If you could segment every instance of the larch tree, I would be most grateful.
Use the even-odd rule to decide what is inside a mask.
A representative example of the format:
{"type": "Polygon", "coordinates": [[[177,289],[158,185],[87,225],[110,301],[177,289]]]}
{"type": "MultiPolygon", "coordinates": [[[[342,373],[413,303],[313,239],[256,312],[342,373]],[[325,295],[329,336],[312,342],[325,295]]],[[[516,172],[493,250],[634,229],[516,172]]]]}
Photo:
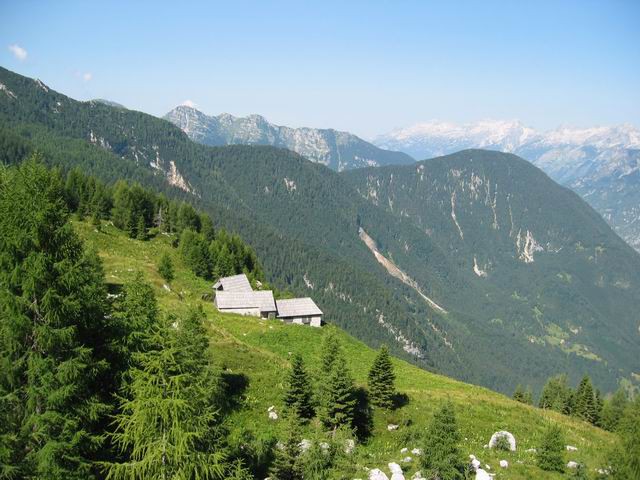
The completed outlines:
{"type": "Polygon", "coordinates": [[[396,393],[394,382],[395,382],[395,374],[387,346],[383,346],[380,350],[374,361],[368,374],[368,384],[371,403],[376,406],[387,409],[393,408],[394,404],[394,397],[396,393]]]}
{"type": "Polygon", "coordinates": [[[215,387],[208,357],[203,350],[206,346],[206,339],[200,339],[193,345],[192,341],[200,336],[199,313],[192,313],[184,319],[167,316],[159,320],[151,330],[151,349],[134,355],[135,365],[131,374],[132,379],[121,398],[120,412],[116,417],[116,430],[113,434],[113,440],[127,458],[122,462],[114,462],[106,465],[108,479],[139,479],[192,478],[207,479],[222,478],[225,470],[225,454],[215,440],[215,432],[218,422],[218,401],[212,393],[215,387]],[[194,346],[185,350],[187,344],[194,346]]]}

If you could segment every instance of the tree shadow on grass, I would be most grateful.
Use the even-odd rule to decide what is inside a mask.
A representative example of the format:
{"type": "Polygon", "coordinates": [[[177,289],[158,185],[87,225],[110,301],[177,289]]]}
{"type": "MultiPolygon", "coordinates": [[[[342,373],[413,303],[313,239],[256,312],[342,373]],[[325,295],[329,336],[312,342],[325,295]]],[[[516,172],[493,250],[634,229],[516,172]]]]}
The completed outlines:
{"type": "Polygon", "coordinates": [[[222,399],[222,406],[224,413],[228,414],[232,411],[240,408],[243,402],[245,392],[249,385],[249,377],[242,373],[234,373],[225,371],[221,375],[221,384],[223,392],[222,399]]]}
{"type": "Polygon", "coordinates": [[[371,436],[373,428],[373,412],[369,401],[367,389],[360,387],[355,390],[356,405],[353,425],[355,429],[356,436],[361,443],[367,440],[371,436]]]}
{"type": "Polygon", "coordinates": [[[405,406],[409,403],[409,398],[407,394],[398,392],[393,396],[393,410],[401,408],[405,406]]]}

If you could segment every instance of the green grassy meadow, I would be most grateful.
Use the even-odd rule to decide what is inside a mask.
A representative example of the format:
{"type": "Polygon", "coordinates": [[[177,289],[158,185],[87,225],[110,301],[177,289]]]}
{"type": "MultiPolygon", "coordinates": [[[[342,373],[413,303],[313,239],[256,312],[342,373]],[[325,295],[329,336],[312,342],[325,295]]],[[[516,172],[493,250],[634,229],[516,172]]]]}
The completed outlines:
{"type": "MultiPolygon", "coordinates": [[[[103,223],[100,233],[88,223],[75,221],[74,226],[88,247],[97,251],[104,263],[106,281],[111,284],[122,284],[141,271],[154,288],[162,310],[179,312],[190,305],[201,303],[206,313],[215,357],[227,375],[244,379],[246,385],[237,406],[229,416],[229,427],[232,437],[247,429],[262,437],[278,436],[283,426],[282,420],[269,420],[267,409],[273,405],[278,413],[282,412],[283,382],[291,353],[301,353],[311,373],[317,370],[321,343],[328,330],[335,330],[340,340],[357,384],[366,387],[366,376],[376,352],[330,324],[318,329],[296,325],[284,325],[278,321],[219,314],[211,302],[202,298],[204,294],[211,294],[211,283],[196,277],[182,264],[176,249],[171,246],[173,237],[162,235],[147,241],[132,240],[113,226],[103,223]],[[165,252],[170,253],[177,273],[169,289],[155,269],[159,258],[165,252]]],[[[404,361],[394,359],[398,390],[408,396],[409,402],[392,412],[374,411],[372,434],[356,447],[350,461],[338,478],[367,478],[366,468],[380,468],[388,473],[387,462],[399,462],[408,455],[413,457],[413,462],[402,465],[407,479],[416,471],[419,458],[410,453],[413,448],[421,448],[421,438],[433,411],[449,398],[454,404],[462,438],[461,449],[465,455],[473,454],[500,479],[557,479],[566,476],[544,472],[535,466],[535,455],[525,450],[537,447],[543,430],[549,421],[561,424],[568,444],[578,447],[577,452],[566,452],[565,459],[585,463],[591,472],[603,465],[605,452],[614,440],[614,435],[578,420],[518,403],[498,393],[422,370],[404,361]],[[518,445],[517,452],[499,452],[483,448],[493,433],[499,430],[507,430],[515,435],[518,445]],[[498,464],[503,458],[509,462],[509,468],[501,469],[498,464]],[[388,431],[388,424],[400,425],[397,430],[388,431]],[[409,453],[400,453],[406,447],[409,453]]],[[[312,422],[305,429],[303,437],[310,438],[318,431],[318,425],[312,422]]]]}

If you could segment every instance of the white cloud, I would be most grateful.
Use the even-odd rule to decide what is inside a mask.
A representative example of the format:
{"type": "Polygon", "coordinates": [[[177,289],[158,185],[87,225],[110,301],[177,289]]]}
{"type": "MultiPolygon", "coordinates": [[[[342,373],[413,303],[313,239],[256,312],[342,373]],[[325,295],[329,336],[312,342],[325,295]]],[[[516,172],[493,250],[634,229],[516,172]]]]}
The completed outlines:
{"type": "Polygon", "coordinates": [[[93,76],[94,75],[90,72],[86,72],[82,74],[82,79],[86,82],[88,82],[92,80],[93,76]]]}
{"type": "Polygon", "coordinates": [[[196,108],[197,104],[191,100],[186,100],[180,105],[189,107],[192,108],[196,108]]]}
{"type": "Polygon", "coordinates": [[[25,49],[16,44],[11,44],[8,48],[11,52],[19,61],[23,61],[27,59],[28,53],[25,49]]]}

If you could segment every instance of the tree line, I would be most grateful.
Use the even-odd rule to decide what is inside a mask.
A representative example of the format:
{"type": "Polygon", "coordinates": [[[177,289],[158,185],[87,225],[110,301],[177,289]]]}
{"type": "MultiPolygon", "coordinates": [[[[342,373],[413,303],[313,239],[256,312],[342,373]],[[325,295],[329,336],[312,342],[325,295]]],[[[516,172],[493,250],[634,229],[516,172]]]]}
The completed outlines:
{"type": "Polygon", "coordinates": [[[197,211],[191,204],[168,199],[164,194],[158,194],[135,183],[130,184],[121,179],[112,186],[106,185],[96,178],[82,173],[77,167],[67,173],[64,185],[64,196],[67,208],[81,219],[90,218],[93,224],[99,229],[102,221],[111,221],[114,226],[124,231],[132,238],[146,240],[160,234],[173,234],[177,239],[176,244],[184,262],[196,275],[208,279],[244,273],[253,281],[264,281],[264,273],[253,249],[236,234],[231,234],[223,229],[215,230],[213,221],[209,215],[197,211]]]}
{"type": "MultiPolygon", "coordinates": [[[[631,401],[627,393],[623,388],[619,388],[616,392],[604,398],[599,390],[594,388],[589,376],[585,374],[575,389],[570,386],[566,374],[560,374],[549,378],[541,391],[537,406],[543,409],[550,409],[566,415],[573,416],[609,431],[615,431],[626,407],[631,401]]],[[[532,393],[529,387],[525,389],[519,384],[513,395],[514,399],[522,403],[533,405],[532,393]]]]}

